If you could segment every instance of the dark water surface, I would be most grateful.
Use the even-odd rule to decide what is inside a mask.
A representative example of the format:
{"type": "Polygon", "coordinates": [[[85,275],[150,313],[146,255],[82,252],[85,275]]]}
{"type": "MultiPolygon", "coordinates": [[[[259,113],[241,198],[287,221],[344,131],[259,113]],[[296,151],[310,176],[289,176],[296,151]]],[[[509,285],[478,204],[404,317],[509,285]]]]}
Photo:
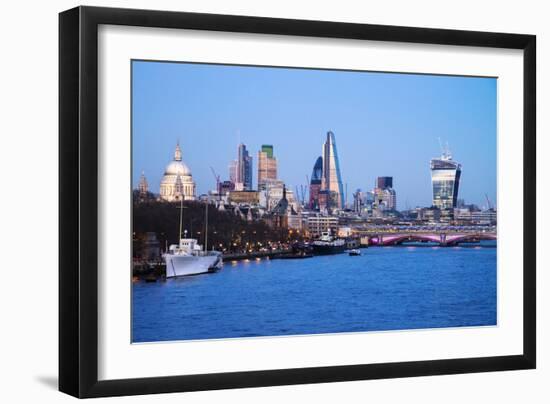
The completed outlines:
{"type": "Polygon", "coordinates": [[[496,325],[496,245],[488,243],[481,247],[442,247],[410,246],[362,249],[362,256],[351,257],[346,254],[291,260],[268,260],[228,263],[217,273],[149,283],[139,282],[133,284],[132,339],[137,342],[327,333],[489,325],[496,325]]]}

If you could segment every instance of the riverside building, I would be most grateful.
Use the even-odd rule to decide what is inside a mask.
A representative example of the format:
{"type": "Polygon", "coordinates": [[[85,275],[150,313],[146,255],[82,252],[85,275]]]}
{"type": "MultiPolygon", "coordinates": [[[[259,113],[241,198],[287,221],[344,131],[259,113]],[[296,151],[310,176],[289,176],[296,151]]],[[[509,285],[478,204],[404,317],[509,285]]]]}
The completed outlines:
{"type": "Polygon", "coordinates": [[[311,237],[319,237],[322,233],[330,230],[333,235],[337,233],[339,222],[338,217],[334,216],[316,214],[314,215],[307,216],[306,227],[307,231],[311,237]]]}

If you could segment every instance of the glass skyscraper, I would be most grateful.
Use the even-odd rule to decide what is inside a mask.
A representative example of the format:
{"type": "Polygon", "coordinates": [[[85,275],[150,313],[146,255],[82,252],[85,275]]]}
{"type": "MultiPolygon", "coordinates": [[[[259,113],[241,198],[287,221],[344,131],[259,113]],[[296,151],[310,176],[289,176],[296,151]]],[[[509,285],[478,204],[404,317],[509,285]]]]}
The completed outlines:
{"type": "Polygon", "coordinates": [[[238,153],[237,159],[230,166],[230,178],[233,178],[232,181],[235,185],[235,190],[252,190],[252,156],[250,156],[248,151],[245,145],[242,143],[238,145],[238,153]]]}
{"type": "Polygon", "coordinates": [[[378,188],[382,189],[389,188],[393,188],[393,177],[389,177],[385,176],[386,177],[377,177],[376,186],[378,188]]]}
{"type": "Polygon", "coordinates": [[[431,160],[431,172],[433,192],[433,206],[434,206],[440,209],[451,209],[457,207],[457,201],[459,186],[462,165],[452,160],[452,156],[448,150],[445,150],[440,158],[435,158],[431,160]]]}
{"type": "Polygon", "coordinates": [[[378,177],[376,183],[376,187],[373,191],[375,198],[374,207],[381,209],[396,210],[396,193],[393,187],[393,177],[378,177]]]}
{"type": "Polygon", "coordinates": [[[326,140],[323,146],[323,167],[322,190],[328,192],[331,196],[330,200],[331,208],[336,208],[340,209],[344,208],[344,195],[337,150],[335,140],[335,136],[333,131],[327,132],[326,140]]]}

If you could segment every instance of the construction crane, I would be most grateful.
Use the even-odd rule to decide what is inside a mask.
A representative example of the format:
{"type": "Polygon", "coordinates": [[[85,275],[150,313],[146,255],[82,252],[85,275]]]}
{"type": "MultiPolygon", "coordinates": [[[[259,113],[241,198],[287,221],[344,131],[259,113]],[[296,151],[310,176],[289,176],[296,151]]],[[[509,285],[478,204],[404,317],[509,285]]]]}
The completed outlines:
{"type": "Polygon", "coordinates": [[[216,182],[216,189],[218,196],[218,200],[222,199],[221,198],[220,181],[220,175],[217,174],[212,166],[210,166],[210,168],[212,172],[216,182]]]}

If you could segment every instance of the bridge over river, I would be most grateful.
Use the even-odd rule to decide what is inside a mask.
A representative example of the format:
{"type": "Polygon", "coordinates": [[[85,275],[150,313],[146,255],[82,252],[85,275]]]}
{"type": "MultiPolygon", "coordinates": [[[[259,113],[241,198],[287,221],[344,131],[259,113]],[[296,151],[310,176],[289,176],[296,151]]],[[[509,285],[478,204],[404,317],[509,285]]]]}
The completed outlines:
{"type": "Polygon", "coordinates": [[[429,232],[425,233],[415,232],[404,233],[384,233],[363,235],[362,240],[365,236],[368,240],[368,246],[392,246],[410,242],[414,242],[435,243],[441,246],[455,246],[462,243],[477,243],[483,240],[497,240],[497,234],[492,232],[491,233],[483,232],[478,233],[468,232],[463,233],[451,232],[429,232]]]}

